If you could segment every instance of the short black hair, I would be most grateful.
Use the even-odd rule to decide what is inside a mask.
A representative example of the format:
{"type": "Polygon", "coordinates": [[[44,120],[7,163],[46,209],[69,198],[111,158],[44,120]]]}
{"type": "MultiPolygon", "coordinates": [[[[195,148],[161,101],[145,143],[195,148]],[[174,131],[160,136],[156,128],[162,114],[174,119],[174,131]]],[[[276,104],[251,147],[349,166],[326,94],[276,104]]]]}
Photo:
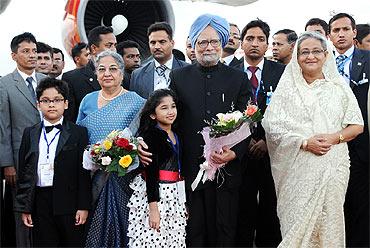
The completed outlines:
{"type": "Polygon", "coordinates": [[[53,52],[53,48],[47,44],[42,42],[38,42],[36,43],[37,47],[37,52],[40,53],[45,53],[49,52],[52,59],[53,52]]]}
{"type": "Polygon", "coordinates": [[[100,35],[105,34],[113,33],[113,28],[111,27],[101,26],[97,26],[89,31],[88,36],[88,46],[91,47],[94,43],[94,45],[99,46],[100,41],[101,43],[101,39],[100,35]]]}
{"type": "Polygon", "coordinates": [[[61,49],[53,47],[52,50],[53,48],[53,54],[56,54],[61,53],[62,57],[62,61],[64,61],[64,54],[61,49]]]}
{"type": "Polygon", "coordinates": [[[356,25],[357,33],[357,34],[355,38],[360,44],[362,44],[362,40],[368,35],[369,35],[370,31],[370,25],[368,24],[358,24],[356,25]]]}
{"type": "Polygon", "coordinates": [[[29,43],[33,42],[31,43],[37,44],[37,43],[36,39],[32,33],[26,32],[21,34],[20,34],[14,37],[13,38],[10,45],[11,49],[12,52],[16,53],[18,49],[20,43],[24,42],[25,41],[29,43]]]}
{"type": "Polygon", "coordinates": [[[312,18],[306,23],[305,27],[305,31],[307,31],[307,27],[309,26],[320,25],[324,30],[326,35],[328,35],[329,31],[329,26],[326,21],[323,20],[319,18],[312,18]]]}
{"type": "Polygon", "coordinates": [[[124,54],[124,49],[127,48],[137,48],[139,51],[139,44],[137,42],[130,40],[127,40],[123,41],[119,43],[118,42],[116,49],[118,54],[119,53],[123,58],[124,54]]]}
{"type": "Polygon", "coordinates": [[[172,52],[172,53],[176,59],[180,60],[185,61],[185,56],[183,52],[177,49],[173,49],[172,52]]]}
{"type": "Polygon", "coordinates": [[[50,77],[46,77],[40,81],[36,89],[36,92],[37,100],[41,100],[40,99],[42,95],[45,90],[50,88],[54,88],[67,100],[69,96],[69,90],[68,85],[65,81],[58,79],[50,77]]]}
{"type": "Polygon", "coordinates": [[[269,36],[270,32],[270,28],[268,24],[265,22],[259,19],[257,19],[248,23],[243,29],[241,35],[241,40],[243,40],[248,30],[255,27],[259,27],[262,30],[266,37],[266,42],[268,43],[269,36]]]}
{"type": "Polygon", "coordinates": [[[75,62],[75,59],[74,58],[81,55],[81,53],[82,49],[87,48],[88,48],[88,45],[86,43],[82,42],[78,43],[72,48],[71,53],[72,58],[75,62]]]}
{"type": "Polygon", "coordinates": [[[170,40],[174,39],[173,38],[173,30],[171,26],[166,22],[157,22],[153,24],[152,24],[148,27],[147,34],[148,38],[152,32],[161,31],[165,31],[168,35],[170,40]]]}
{"type": "Polygon", "coordinates": [[[342,18],[349,18],[351,22],[351,25],[352,29],[356,29],[356,23],[353,17],[350,15],[346,13],[339,13],[335,15],[329,20],[329,34],[331,31],[331,24],[335,21],[342,18]]]}
{"type": "Polygon", "coordinates": [[[229,23],[230,27],[233,26],[237,28],[240,34],[240,30],[238,26],[236,25],[238,24],[233,23],[229,23]]]}
{"type": "Polygon", "coordinates": [[[295,42],[298,38],[298,37],[295,31],[290,29],[283,29],[278,31],[273,35],[282,34],[286,34],[288,43],[291,44],[295,42]]]}

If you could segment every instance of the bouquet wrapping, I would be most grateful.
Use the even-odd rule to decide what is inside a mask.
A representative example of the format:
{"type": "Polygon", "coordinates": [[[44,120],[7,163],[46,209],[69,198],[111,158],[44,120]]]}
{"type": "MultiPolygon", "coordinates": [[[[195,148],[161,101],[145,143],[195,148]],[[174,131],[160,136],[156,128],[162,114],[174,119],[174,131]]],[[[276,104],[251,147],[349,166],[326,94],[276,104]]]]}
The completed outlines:
{"type": "Polygon", "coordinates": [[[127,127],[123,130],[114,130],[103,140],[94,144],[88,146],[85,150],[83,156],[83,168],[88,170],[95,171],[99,169],[109,172],[114,172],[118,173],[118,176],[123,176],[127,173],[137,168],[139,164],[137,148],[138,143],[137,138],[133,137],[131,132],[127,127]]]}
{"type": "Polygon", "coordinates": [[[226,164],[216,164],[211,161],[210,156],[214,151],[222,154],[224,145],[231,148],[245,139],[251,134],[250,130],[250,126],[262,119],[262,114],[256,105],[249,103],[246,110],[244,112],[236,111],[224,114],[222,113],[217,114],[217,119],[212,122],[209,126],[203,128],[201,134],[205,143],[203,153],[205,160],[205,162],[200,165],[200,169],[195,180],[191,185],[193,192],[201,180],[203,183],[208,180],[214,181],[217,170],[220,170],[226,164]]]}

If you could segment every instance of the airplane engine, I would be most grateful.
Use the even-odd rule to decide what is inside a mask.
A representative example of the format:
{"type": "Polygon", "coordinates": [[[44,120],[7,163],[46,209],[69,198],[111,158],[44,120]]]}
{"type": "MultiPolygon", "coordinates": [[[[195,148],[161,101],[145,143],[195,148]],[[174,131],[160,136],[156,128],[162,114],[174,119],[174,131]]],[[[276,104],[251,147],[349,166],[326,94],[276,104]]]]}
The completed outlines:
{"type": "Polygon", "coordinates": [[[78,42],[83,42],[87,43],[87,36],[90,30],[97,26],[103,25],[106,26],[112,26],[118,42],[126,40],[134,40],[141,46],[141,53],[144,58],[150,56],[147,34],[147,29],[152,23],[156,22],[165,21],[171,25],[174,30],[175,26],[175,18],[170,0],[68,0],[66,6],[66,13],[64,18],[62,31],[63,41],[66,51],[70,54],[73,46],[78,42]]]}

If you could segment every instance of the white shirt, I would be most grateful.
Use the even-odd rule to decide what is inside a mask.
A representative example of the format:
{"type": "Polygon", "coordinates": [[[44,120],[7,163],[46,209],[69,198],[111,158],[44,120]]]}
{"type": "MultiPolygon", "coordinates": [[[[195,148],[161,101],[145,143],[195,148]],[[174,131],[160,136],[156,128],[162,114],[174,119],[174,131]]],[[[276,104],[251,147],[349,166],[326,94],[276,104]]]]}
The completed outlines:
{"type": "MultiPolygon", "coordinates": [[[[49,149],[49,162],[47,159],[47,144],[44,136],[44,128],[43,128],[40,135],[39,146],[39,154],[38,165],[37,174],[38,172],[37,186],[42,187],[52,186],[52,183],[51,185],[42,180],[41,173],[41,169],[40,165],[43,164],[47,164],[48,162],[54,164],[55,155],[57,146],[59,139],[60,134],[59,129],[55,128],[54,128],[48,133],[45,132],[46,134],[47,142],[50,144],[49,149]],[[51,140],[55,137],[53,141],[51,140]]],[[[44,119],[43,118],[44,126],[48,126],[62,124],[63,122],[63,115],[62,118],[57,122],[53,124],[44,119]]]]}
{"type": "Polygon", "coordinates": [[[221,59],[224,61],[224,64],[229,65],[234,58],[235,57],[233,53],[232,55],[230,55],[226,57],[225,57],[221,59]]]}
{"type": "MultiPolygon", "coordinates": [[[[344,64],[344,73],[350,77],[350,66],[353,56],[354,50],[354,46],[351,47],[351,48],[346,51],[343,55],[344,55],[348,58],[347,59],[344,64]],[[349,58],[351,59],[348,59],[349,58]]],[[[349,78],[344,75],[343,74],[343,78],[349,85],[350,83],[350,78],[349,78]]],[[[341,55],[336,51],[334,51],[335,55],[335,59],[341,55]]]]}
{"type": "Polygon", "coordinates": [[[154,90],[166,88],[168,88],[170,83],[169,75],[172,69],[173,59],[173,54],[170,59],[164,64],[167,68],[165,71],[165,78],[158,75],[158,74],[155,69],[161,65],[160,63],[155,60],[154,61],[155,65],[154,72],[154,90]]]}
{"type": "MultiPolygon", "coordinates": [[[[262,59],[256,67],[258,67],[258,68],[255,73],[256,76],[258,80],[258,84],[260,85],[261,80],[262,76],[262,73],[264,61],[266,59],[262,59]]],[[[252,72],[247,68],[250,66],[244,58],[244,67],[245,71],[248,75],[248,79],[250,79],[252,75],[252,72]]]]}
{"type": "Polygon", "coordinates": [[[27,87],[28,87],[28,82],[25,80],[29,77],[32,77],[33,78],[32,83],[33,88],[36,93],[37,82],[36,75],[35,71],[33,71],[31,75],[28,75],[23,72],[18,69],[20,68],[17,68],[18,73],[20,74],[24,81],[27,87]]]}

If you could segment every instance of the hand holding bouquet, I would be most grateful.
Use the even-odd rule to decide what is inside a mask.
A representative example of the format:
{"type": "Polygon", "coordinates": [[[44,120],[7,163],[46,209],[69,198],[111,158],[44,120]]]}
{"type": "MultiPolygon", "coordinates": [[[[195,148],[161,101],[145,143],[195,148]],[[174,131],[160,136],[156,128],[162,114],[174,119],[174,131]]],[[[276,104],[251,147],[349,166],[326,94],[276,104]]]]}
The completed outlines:
{"type": "Polygon", "coordinates": [[[138,141],[133,136],[128,128],[123,129],[125,130],[113,130],[105,139],[100,142],[88,146],[84,152],[83,159],[83,167],[88,170],[94,170],[100,169],[104,170],[108,172],[114,172],[118,173],[118,176],[124,176],[128,172],[138,167],[137,148],[138,141]]]}
{"type": "Polygon", "coordinates": [[[193,191],[202,179],[203,184],[207,180],[214,180],[216,172],[226,164],[216,164],[211,161],[210,156],[212,152],[222,153],[224,145],[231,148],[239,143],[250,135],[250,125],[262,120],[263,116],[257,106],[249,103],[246,109],[244,112],[236,111],[229,113],[220,113],[216,115],[217,119],[215,120],[202,130],[201,133],[205,142],[203,154],[205,161],[204,163],[200,165],[200,169],[196,178],[192,184],[192,189],[193,191]]]}

